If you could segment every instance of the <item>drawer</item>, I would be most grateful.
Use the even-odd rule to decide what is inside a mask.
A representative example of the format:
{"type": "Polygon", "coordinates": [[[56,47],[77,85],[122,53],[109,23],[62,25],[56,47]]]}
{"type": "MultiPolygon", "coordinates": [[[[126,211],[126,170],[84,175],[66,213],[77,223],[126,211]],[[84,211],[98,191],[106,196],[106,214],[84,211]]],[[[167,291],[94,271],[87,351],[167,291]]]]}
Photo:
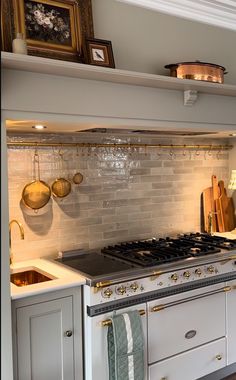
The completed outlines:
{"type": "Polygon", "coordinates": [[[219,340],[194,349],[171,358],[162,361],[149,367],[149,380],[195,380],[199,378],[222,368],[226,366],[226,342],[225,337],[219,340]]]}
{"type": "Polygon", "coordinates": [[[222,284],[196,290],[169,297],[159,300],[153,301],[148,304],[148,355],[149,363],[153,363],[209,342],[220,338],[225,337],[225,308],[226,296],[224,291],[224,287],[222,284]],[[154,311],[159,307],[160,305],[160,311],[154,311]],[[163,309],[161,305],[165,306],[163,309]]]}

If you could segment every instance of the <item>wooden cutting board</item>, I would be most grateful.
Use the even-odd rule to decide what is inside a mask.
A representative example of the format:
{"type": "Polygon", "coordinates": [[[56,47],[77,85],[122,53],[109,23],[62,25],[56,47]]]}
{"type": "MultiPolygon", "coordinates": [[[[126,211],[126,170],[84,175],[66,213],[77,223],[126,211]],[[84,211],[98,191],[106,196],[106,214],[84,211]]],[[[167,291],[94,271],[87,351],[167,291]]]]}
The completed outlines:
{"type": "Polygon", "coordinates": [[[216,204],[217,218],[219,232],[227,232],[233,230],[235,227],[235,213],[234,206],[232,198],[228,197],[224,186],[224,181],[219,181],[219,190],[220,194],[219,198],[215,200],[216,204]]]}
{"type": "Polygon", "coordinates": [[[204,189],[202,194],[203,198],[203,205],[204,223],[204,228],[205,232],[208,232],[209,230],[208,226],[209,224],[208,216],[211,211],[212,213],[212,207],[213,191],[212,187],[207,187],[209,188],[204,189]]]}
{"type": "Polygon", "coordinates": [[[219,190],[218,185],[217,178],[214,174],[212,177],[212,187],[209,187],[204,190],[203,191],[203,204],[204,224],[204,228],[205,232],[209,232],[209,213],[212,213],[212,231],[215,232],[218,230],[217,224],[216,211],[216,206],[215,201],[219,196],[219,190]]]}

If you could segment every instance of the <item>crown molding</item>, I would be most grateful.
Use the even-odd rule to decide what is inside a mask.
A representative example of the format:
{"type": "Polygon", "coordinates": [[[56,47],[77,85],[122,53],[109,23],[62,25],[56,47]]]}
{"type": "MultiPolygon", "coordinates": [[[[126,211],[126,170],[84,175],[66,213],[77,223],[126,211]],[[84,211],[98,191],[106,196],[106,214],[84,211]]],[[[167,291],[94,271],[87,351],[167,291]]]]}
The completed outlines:
{"type": "Polygon", "coordinates": [[[131,5],[135,5],[160,12],[208,24],[216,26],[225,28],[236,31],[236,1],[234,0],[164,0],[116,0],[118,1],[127,3],[131,5]]]}

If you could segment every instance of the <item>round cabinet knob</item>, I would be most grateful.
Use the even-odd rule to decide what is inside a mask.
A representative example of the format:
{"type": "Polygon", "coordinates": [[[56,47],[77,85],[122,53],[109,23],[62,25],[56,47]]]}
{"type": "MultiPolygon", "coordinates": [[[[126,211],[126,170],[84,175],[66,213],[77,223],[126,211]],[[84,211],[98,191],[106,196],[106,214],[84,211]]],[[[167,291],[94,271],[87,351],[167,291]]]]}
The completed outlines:
{"type": "Polygon", "coordinates": [[[136,292],[139,287],[137,283],[133,283],[130,285],[130,289],[135,292],[136,292]]]}
{"type": "Polygon", "coordinates": [[[201,268],[200,270],[199,268],[195,270],[195,274],[199,276],[201,276],[202,273],[201,268]]]}
{"type": "Polygon", "coordinates": [[[109,288],[108,288],[103,292],[105,293],[103,293],[105,297],[109,298],[113,293],[113,291],[109,288]]]}
{"type": "Polygon", "coordinates": [[[216,359],[220,361],[221,359],[222,361],[222,355],[218,354],[217,356],[216,354],[216,359]]]}
{"type": "Polygon", "coordinates": [[[173,281],[177,281],[178,279],[178,275],[175,273],[171,275],[171,280],[173,281]]]}
{"type": "Polygon", "coordinates": [[[215,271],[214,265],[213,267],[212,265],[208,267],[207,270],[208,273],[214,273],[215,271]]]}
{"type": "Polygon", "coordinates": [[[183,274],[184,277],[188,279],[190,276],[191,275],[189,271],[185,271],[183,274]]]}
{"type": "Polygon", "coordinates": [[[122,295],[126,293],[126,288],[123,286],[121,286],[117,288],[117,294],[122,295]]]}
{"type": "Polygon", "coordinates": [[[71,330],[67,330],[65,333],[65,334],[67,337],[71,337],[72,335],[72,331],[71,330]]]}

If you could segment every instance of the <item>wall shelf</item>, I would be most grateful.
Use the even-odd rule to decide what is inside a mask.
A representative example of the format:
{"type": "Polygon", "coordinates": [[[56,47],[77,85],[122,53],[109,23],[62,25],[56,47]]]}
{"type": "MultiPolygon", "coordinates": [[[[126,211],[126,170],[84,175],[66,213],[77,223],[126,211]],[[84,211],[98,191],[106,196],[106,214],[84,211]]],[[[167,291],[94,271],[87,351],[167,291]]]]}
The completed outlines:
{"type": "Polygon", "coordinates": [[[173,77],[142,73],[124,70],[107,68],[71,62],[50,59],[32,56],[15,54],[6,52],[2,52],[1,56],[2,64],[2,68],[16,70],[47,74],[68,77],[107,82],[148,87],[171,90],[188,91],[217,95],[230,96],[236,97],[236,85],[221,84],[174,78],[173,77]]]}

